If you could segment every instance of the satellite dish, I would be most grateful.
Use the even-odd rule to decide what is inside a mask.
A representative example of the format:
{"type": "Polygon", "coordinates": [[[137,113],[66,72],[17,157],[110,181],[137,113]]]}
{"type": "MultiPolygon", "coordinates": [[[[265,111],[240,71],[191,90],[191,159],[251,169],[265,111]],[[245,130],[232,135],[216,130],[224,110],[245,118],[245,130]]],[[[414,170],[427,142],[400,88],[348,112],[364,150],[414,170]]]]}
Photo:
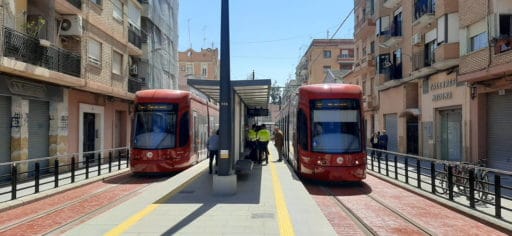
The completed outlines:
{"type": "Polygon", "coordinates": [[[72,22],[68,19],[63,19],[62,23],[61,24],[61,30],[66,31],[68,31],[72,26],[72,22]]]}

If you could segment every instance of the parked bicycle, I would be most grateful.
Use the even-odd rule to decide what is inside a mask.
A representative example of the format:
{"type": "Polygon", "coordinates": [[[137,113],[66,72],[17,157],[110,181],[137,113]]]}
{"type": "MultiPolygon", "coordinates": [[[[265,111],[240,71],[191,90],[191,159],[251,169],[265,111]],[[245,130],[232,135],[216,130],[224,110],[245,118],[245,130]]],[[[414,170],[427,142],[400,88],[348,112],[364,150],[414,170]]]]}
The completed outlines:
{"type": "MultiPolygon", "coordinates": [[[[475,197],[475,201],[489,201],[493,199],[489,197],[489,182],[488,171],[478,167],[485,167],[486,159],[480,159],[476,166],[469,163],[462,162],[457,165],[452,165],[453,179],[452,177],[453,185],[457,191],[454,193],[463,195],[469,198],[469,174],[471,169],[475,170],[474,171],[474,175],[475,179],[474,183],[475,197]]],[[[436,192],[442,194],[446,194],[448,191],[448,165],[444,165],[444,170],[436,174],[436,192]]]]}

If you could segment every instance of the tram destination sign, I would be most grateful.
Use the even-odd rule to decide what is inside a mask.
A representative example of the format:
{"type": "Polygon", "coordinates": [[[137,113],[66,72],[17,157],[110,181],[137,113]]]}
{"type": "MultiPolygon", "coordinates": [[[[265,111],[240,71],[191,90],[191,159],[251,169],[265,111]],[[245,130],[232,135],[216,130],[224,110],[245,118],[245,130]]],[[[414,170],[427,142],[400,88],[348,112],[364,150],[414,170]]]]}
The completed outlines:
{"type": "Polygon", "coordinates": [[[268,109],[258,108],[254,108],[250,109],[247,109],[247,116],[251,117],[260,116],[268,116],[269,112],[269,110],[268,109]]]}

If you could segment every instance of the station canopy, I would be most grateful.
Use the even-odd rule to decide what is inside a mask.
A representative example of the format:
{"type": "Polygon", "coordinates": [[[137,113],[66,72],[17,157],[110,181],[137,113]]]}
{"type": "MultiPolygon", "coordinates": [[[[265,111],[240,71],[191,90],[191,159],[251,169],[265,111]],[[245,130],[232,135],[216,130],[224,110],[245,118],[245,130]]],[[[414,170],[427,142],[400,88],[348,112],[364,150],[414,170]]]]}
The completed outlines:
{"type": "MultiPolygon", "coordinates": [[[[271,87],[271,80],[236,80],[231,82],[231,87],[234,91],[241,99],[244,104],[250,109],[262,108],[263,109],[268,109],[270,89],[271,87]]],[[[218,103],[220,102],[220,80],[214,80],[188,79],[187,82],[188,85],[201,92],[218,103]]]]}

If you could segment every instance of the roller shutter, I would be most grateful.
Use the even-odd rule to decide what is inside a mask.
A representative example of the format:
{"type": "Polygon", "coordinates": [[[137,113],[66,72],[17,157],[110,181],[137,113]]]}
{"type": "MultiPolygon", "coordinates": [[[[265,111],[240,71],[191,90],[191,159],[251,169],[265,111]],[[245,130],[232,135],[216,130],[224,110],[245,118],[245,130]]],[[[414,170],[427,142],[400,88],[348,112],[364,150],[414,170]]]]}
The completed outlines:
{"type": "MultiPolygon", "coordinates": [[[[49,157],[49,103],[45,101],[30,100],[29,103],[28,128],[28,158],[33,159],[45,157],[49,157]]],[[[48,165],[48,161],[40,161],[41,173],[47,172],[48,165]]],[[[33,170],[34,163],[31,162],[30,165],[29,170],[33,170]]]]}
{"type": "MultiPolygon", "coordinates": [[[[11,161],[11,149],[10,151],[11,143],[10,145],[11,139],[11,126],[10,128],[11,123],[10,119],[11,113],[11,101],[10,97],[4,96],[0,96],[0,135],[0,151],[0,163],[9,162],[11,161]]],[[[7,166],[0,166],[0,181],[8,179],[8,175],[10,174],[10,168],[7,166]]]]}
{"type": "Polygon", "coordinates": [[[508,171],[512,171],[512,103],[512,91],[508,90],[505,95],[491,94],[488,95],[487,109],[488,129],[487,145],[488,149],[487,158],[488,158],[487,163],[490,168],[503,169],[508,171]]]}
{"type": "Polygon", "coordinates": [[[397,152],[398,150],[398,126],[397,115],[395,114],[386,114],[388,115],[384,115],[385,121],[385,126],[386,132],[388,136],[388,150],[391,151],[397,152]]]}

